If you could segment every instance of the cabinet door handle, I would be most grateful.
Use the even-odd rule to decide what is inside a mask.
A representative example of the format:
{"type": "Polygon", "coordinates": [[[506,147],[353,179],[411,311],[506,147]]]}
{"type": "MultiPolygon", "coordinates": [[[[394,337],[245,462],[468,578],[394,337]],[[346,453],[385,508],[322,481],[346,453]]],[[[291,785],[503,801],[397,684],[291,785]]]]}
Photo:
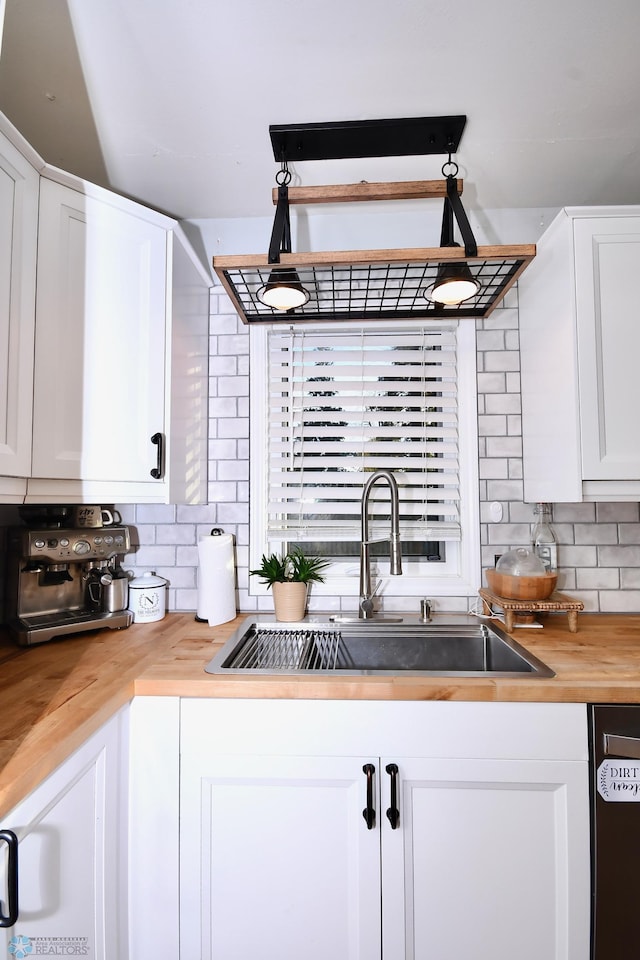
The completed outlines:
{"type": "Polygon", "coordinates": [[[375,826],[375,811],[373,798],[373,794],[375,765],[368,763],[363,766],[363,771],[366,776],[366,806],[362,813],[367,825],[367,829],[372,830],[375,826]]]}
{"type": "Polygon", "coordinates": [[[164,474],[164,439],[162,433],[157,432],[151,436],[151,443],[157,446],[157,466],[151,469],[150,474],[154,479],[162,479],[164,474]]]}
{"type": "Polygon", "coordinates": [[[7,915],[5,916],[0,905],[0,928],[12,927],[18,921],[18,840],[16,834],[10,830],[1,830],[0,835],[0,841],[6,842],[8,849],[7,894],[7,915]]]}
{"type": "Polygon", "coordinates": [[[605,756],[610,756],[619,757],[627,759],[640,759],[640,738],[610,734],[604,733],[604,752],[605,756]]]}
{"type": "Polygon", "coordinates": [[[391,763],[386,766],[386,771],[390,776],[390,807],[386,810],[386,815],[391,825],[391,828],[395,830],[399,825],[399,821],[400,817],[398,807],[398,767],[396,763],[391,763]]]}

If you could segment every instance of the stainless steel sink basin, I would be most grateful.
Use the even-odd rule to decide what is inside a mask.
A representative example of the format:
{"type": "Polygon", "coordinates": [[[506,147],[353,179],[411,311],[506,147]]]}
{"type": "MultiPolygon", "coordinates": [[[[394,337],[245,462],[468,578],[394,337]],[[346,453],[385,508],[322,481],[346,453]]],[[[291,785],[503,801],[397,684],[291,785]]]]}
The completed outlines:
{"type": "Polygon", "coordinates": [[[207,672],[214,674],[302,674],[335,673],[342,675],[375,675],[414,674],[436,676],[474,677],[491,675],[497,677],[523,676],[545,678],[554,676],[554,672],[494,624],[460,622],[460,618],[438,619],[431,623],[412,622],[340,621],[308,619],[299,623],[280,623],[267,618],[249,617],[205,668],[207,672]]]}

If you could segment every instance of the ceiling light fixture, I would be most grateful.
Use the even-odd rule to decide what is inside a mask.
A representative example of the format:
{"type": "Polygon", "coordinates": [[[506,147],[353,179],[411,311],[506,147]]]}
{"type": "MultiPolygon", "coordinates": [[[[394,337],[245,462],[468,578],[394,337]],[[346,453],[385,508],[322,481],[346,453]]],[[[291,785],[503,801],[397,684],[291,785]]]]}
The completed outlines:
{"type": "MultiPolygon", "coordinates": [[[[273,309],[285,312],[299,308],[308,302],[310,295],[301,283],[297,271],[289,266],[271,270],[268,281],[257,291],[257,296],[261,303],[273,309]]],[[[278,186],[278,197],[268,255],[268,264],[280,263],[280,253],[291,254],[291,240],[288,187],[292,177],[286,162],[283,158],[280,171],[276,174],[276,182],[278,186]]]]}
{"type": "MultiPolygon", "coordinates": [[[[449,153],[448,161],[442,166],[442,173],[446,178],[446,196],[444,200],[443,218],[440,243],[441,248],[461,246],[454,239],[454,214],[465,244],[465,256],[471,258],[477,257],[477,245],[458,193],[457,182],[458,164],[453,162],[449,153]]],[[[474,278],[467,261],[456,263],[440,264],[435,282],[424,294],[427,299],[446,306],[457,305],[470,299],[478,293],[481,284],[474,278]]]]}
{"type": "Polygon", "coordinates": [[[460,199],[464,182],[457,178],[458,166],[450,159],[457,150],[466,121],[466,116],[436,117],[270,126],[274,158],[281,165],[273,195],[276,211],[268,255],[214,256],[212,266],[244,323],[365,321],[485,318],[495,309],[537,253],[534,244],[478,247],[460,199]],[[444,206],[440,247],[291,253],[289,204],[444,198],[444,206]],[[286,161],[426,155],[449,155],[442,169],[444,180],[353,184],[288,188],[291,178],[286,161]],[[454,240],[454,221],[458,226],[464,248],[454,240]]]}

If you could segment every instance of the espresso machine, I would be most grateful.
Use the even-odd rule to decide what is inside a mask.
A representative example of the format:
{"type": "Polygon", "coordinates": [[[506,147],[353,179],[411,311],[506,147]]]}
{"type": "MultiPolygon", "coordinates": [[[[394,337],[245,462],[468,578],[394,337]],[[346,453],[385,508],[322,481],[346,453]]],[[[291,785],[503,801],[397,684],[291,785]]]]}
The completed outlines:
{"type": "Polygon", "coordinates": [[[128,580],[120,567],[120,557],[130,551],[130,536],[128,526],[115,526],[93,528],[45,527],[35,529],[24,527],[10,527],[7,558],[7,628],[20,646],[28,646],[76,633],[104,628],[123,629],[132,623],[132,613],[128,609],[128,580]]]}

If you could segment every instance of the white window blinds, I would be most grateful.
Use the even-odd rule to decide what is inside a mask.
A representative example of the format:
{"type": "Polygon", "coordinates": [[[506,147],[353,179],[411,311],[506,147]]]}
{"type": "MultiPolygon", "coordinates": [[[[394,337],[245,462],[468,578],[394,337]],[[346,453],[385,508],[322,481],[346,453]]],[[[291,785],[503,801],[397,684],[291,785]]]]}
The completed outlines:
{"type": "MultiPolygon", "coordinates": [[[[460,540],[456,328],[451,326],[443,329],[415,328],[388,333],[354,329],[319,333],[296,329],[273,328],[268,334],[268,539],[323,540],[360,540],[361,492],[369,474],[384,467],[395,474],[399,488],[402,539],[424,540],[460,540]]],[[[385,485],[374,485],[370,502],[370,536],[388,536],[389,501],[385,485]]]]}

